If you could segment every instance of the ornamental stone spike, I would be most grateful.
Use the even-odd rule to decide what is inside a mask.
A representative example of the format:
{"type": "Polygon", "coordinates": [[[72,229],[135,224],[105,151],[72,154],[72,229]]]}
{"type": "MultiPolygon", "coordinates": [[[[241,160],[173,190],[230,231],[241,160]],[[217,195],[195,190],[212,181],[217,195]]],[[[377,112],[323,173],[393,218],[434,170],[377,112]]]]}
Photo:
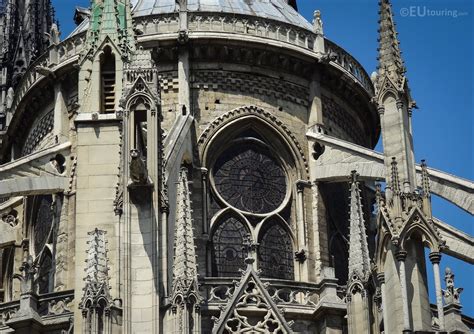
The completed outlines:
{"type": "Polygon", "coordinates": [[[106,38],[110,39],[121,51],[122,58],[128,59],[130,51],[134,51],[136,43],[133,28],[130,0],[92,0],[91,9],[90,27],[88,32],[87,39],[88,47],[84,50],[89,54],[94,53],[106,38]]]}
{"type": "Polygon", "coordinates": [[[108,269],[107,248],[106,244],[107,242],[105,236],[107,231],[100,230],[96,228],[94,231],[88,233],[89,237],[87,254],[86,267],[85,271],[86,275],[85,279],[86,283],[107,283],[109,278],[108,275],[108,269]]]}
{"type": "Polygon", "coordinates": [[[350,229],[349,254],[349,274],[348,281],[358,280],[364,283],[367,282],[371,270],[370,261],[370,257],[368,247],[366,229],[363,214],[358,177],[357,171],[352,171],[350,182],[350,219],[349,223],[350,229]]]}
{"type": "Polygon", "coordinates": [[[188,184],[188,170],[184,166],[179,173],[177,188],[177,204],[176,208],[177,212],[176,217],[174,244],[174,248],[175,254],[173,264],[173,297],[179,293],[188,293],[197,282],[197,266],[196,255],[193,231],[193,225],[191,205],[190,192],[188,184]]]}
{"type": "Polygon", "coordinates": [[[392,7],[390,0],[380,0],[379,19],[379,27],[378,31],[379,35],[378,40],[379,45],[378,50],[378,73],[376,83],[376,90],[378,91],[382,90],[381,84],[382,85],[385,77],[389,77],[392,81],[399,89],[403,89],[405,74],[406,71],[402,57],[402,53],[399,46],[398,33],[396,32],[395,23],[393,18],[392,7]]]}

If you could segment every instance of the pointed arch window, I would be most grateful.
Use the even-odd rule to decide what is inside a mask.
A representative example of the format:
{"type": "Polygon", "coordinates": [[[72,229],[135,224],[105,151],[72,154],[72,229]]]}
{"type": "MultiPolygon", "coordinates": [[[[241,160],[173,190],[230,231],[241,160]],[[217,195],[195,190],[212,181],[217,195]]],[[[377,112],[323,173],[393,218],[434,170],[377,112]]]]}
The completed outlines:
{"type": "Polygon", "coordinates": [[[213,271],[215,276],[224,277],[235,277],[240,275],[239,269],[245,269],[245,265],[244,260],[247,255],[244,249],[244,242],[248,235],[248,231],[244,224],[238,219],[232,216],[229,216],[219,223],[213,235],[212,240],[213,262],[213,271]]]}
{"type": "Polygon", "coordinates": [[[115,113],[115,96],[116,76],[116,72],[115,57],[110,47],[108,46],[104,48],[104,52],[101,58],[101,113],[115,113]]]}
{"type": "Polygon", "coordinates": [[[291,237],[290,237],[288,232],[277,219],[273,218],[264,224],[259,245],[259,250],[258,254],[259,258],[259,266],[262,271],[262,277],[274,278],[292,280],[294,279],[294,256],[291,237]]]}
{"type": "Polygon", "coordinates": [[[214,276],[233,277],[241,275],[239,269],[245,269],[244,261],[247,256],[251,257],[262,271],[262,277],[290,280],[294,280],[294,258],[293,241],[289,226],[293,217],[291,179],[295,178],[294,161],[289,151],[285,150],[285,143],[273,136],[270,129],[256,127],[254,123],[241,126],[235,125],[234,136],[225,138],[225,144],[221,147],[217,147],[208,159],[211,165],[210,182],[213,214],[219,215],[223,212],[235,212],[231,216],[224,219],[218,218],[214,221],[215,226],[212,238],[212,263],[214,276]],[[260,230],[259,237],[252,237],[260,230]]]}

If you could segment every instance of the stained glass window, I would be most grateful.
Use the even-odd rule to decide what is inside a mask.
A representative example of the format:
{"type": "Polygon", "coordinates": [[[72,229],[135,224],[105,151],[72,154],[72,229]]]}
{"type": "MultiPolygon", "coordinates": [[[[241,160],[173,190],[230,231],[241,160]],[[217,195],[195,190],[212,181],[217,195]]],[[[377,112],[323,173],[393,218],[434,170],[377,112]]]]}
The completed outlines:
{"type": "Polygon", "coordinates": [[[243,244],[248,232],[243,223],[234,217],[228,217],[219,224],[212,237],[213,255],[213,270],[215,275],[221,277],[233,277],[240,276],[239,269],[245,269],[244,260],[247,254],[244,251],[243,244]]]}
{"type": "Polygon", "coordinates": [[[242,211],[259,214],[269,213],[277,209],[283,202],[285,198],[287,190],[285,173],[280,163],[275,159],[265,150],[256,145],[241,144],[243,145],[235,145],[224,152],[217,161],[214,168],[214,181],[216,189],[219,194],[228,204],[242,211]]]}
{"type": "Polygon", "coordinates": [[[41,196],[37,198],[36,209],[34,215],[33,230],[34,249],[37,256],[40,253],[44,246],[48,241],[53,221],[53,217],[51,208],[52,202],[52,196],[41,196]]]}
{"type": "Polygon", "coordinates": [[[294,278],[294,260],[292,242],[288,233],[280,224],[280,222],[268,221],[265,224],[266,227],[263,231],[263,235],[260,241],[259,250],[259,266],[262,271],[262,277],[275,278],[293,280],[294,278]]]}
{"type": "Polygon", "coordinates": [[[42,254],[41,260],[39,264],[38,275],[38,294],[42,294],[50,292],[50,284],[52,265],[52,258],[49,249],[42,254]]]}

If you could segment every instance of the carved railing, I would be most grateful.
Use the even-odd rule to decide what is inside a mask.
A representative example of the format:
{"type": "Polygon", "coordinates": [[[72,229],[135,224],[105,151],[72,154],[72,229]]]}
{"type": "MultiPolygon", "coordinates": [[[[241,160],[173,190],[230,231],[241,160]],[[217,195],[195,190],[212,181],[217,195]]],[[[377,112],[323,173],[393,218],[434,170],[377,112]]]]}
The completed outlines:
{"type": "MultiPolygon", "coordinates": [[[[288,309],[292,307],[301,308],[300,307],[314,309],[319,301],[319,292],[320,288],[317,284],[261,278],[267,286],[267,290],[275,303],[288,309]]],[[[208,306],[214,306],[225,305],[233,294],[235,290],[235,284],[233,284],[241,278],[214,278],[208,277],[201,280],[201,289],[207,300],[208,306]]]]}
{"type": "MultiPolygon", "coordinates": [[[[312,31],[279,21],[252,16],[221,13],[213,13],[200,12],[189,14],[189,24],[188,28],[190,33],[208,32],[225,33],[240,35],[260,37],[290,44],[313,52],[316,34],[312,31]]],[[[369,76],[361,65],[356,59],[343,49],[329,40],[325,39],[326,52],[333,53],[337,58],[333,61],[343,68],[351,76],[365,88],[370,95],[373,95],[374,91],[372,83],[369,76]]],[[[167,34],[177,33],[179,29],[179,21],[177,13],[150,16],[141,16],[134,19],[139,31],[144,35],[167,34]]]]}
{"type": "MultiPolygon", "coordinates": [[[[313,49],[316,36],[312,31],[279,21],[247,15],[228,14],[224,13],[199,12],[189,14],[189,24],[188,28],[190,32],[216,32],[227,33],[267,38],[276,40],[311,50],[313,49]]],[[[139,30],[145,35],[177,33],[179,29],[179,23],[177,13],[152,16],[135,17],[135,22],[139,30]]]]}
{"type": "MultiPolygon", "coordinates": [[[[40,295],[38,299],[37,307],[38,313],[42,318],[63,317],[67,319],[63,321],[69,321],[69,317],[73,315],[74,290],[68,290],[66,291],[56,292],[40,295]]],[[[0,304],[0,328],[6,326],[6,323],[20,310],[20,301],[18,300],[13,301],[0,304]]]]}
{"type": "Polygon", "coordinates": [[[22,77],[15,91],[15,95],[10,110],[15,111],[22,100],[27,93],[34,86],[42,79],[45,77],[44,74],[39,73],[36,70],[37,67],[47,68],[51,68],[59,66],[64,62],[77,55],[81,52],[85,42],[85,33],[82,33],[65,40],[59,44],[50,46],[43,54],[32,63],[22,77]],[[50,59],[50,55],[51,51],[55,51],[58,53],[57,64],[52,63],[52,59],[50,59]]]}
{"type": "Polygon", "coordinates": [[[18,300],[14,301],[3,303],[0,304],[0,328],[6,325],[4,324],[9,321],[14,314],[20,309],[20,302],[21,301],[18,300]]]}
{"type": "Polygon", "coordinates": [[[56,292],[40,295],[38,302],[38,312],[40,316],[45,317],[51,317],[67,315],[72,315],[74,308],[74,290],[68,290],[66,291],[56,292]]]}
{"type": "Polygon", "coordinates": [[[345,50],[333,42],[325,38],[325,49],[326,53],[335,55],[336,57],[334,61],[348,72],[354,77],[355,77],[360,84],[372,95],[374,94],[374,90],[373,85],[369,76],[365,70],[359,62],[345,50]]]}

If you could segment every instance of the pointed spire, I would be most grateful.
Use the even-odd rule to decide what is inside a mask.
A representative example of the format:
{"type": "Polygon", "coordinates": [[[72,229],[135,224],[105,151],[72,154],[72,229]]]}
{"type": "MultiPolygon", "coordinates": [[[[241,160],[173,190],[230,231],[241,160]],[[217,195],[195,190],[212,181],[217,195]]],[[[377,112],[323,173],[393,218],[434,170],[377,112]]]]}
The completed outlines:
{"type": "Polygon", "coordinates": [[[85,48],[89,55],[93,54],[103,41],[108,38],[116,45],[124,59],[128,58],[130,52],[134,50],[135,46],[135,41],[133,29],[130,0],[92,0],[90,24],[87,39],[89,48],[85,48]]]}
{"type": "Polygon", "coordinates": [[[105,240],[106,231],[103,231],[96,228],[94,231],[88,233],[89,237],[89,241],[87,243],[89,247],[87,251],[86,269],[85,270],[86,274],[85,281],[88,283],[104,283],[108,281],[108,267],[106,239],[105,240]]]}
{"type": "Polygon", "coordinates": [[[376,87],[379,92],[386,76],[400,89],[403,89],[406,70],[400,49],[400,44],[396,30],[390,0],[380,0],[379,5],[379,27],[378,31],[379,35],[378,39],[379,45],[378,49],[379,53],[378,60],[378,80],[376,83],[376,87]]]}
{"type": "Polygon", "coordinates": [[[357,171],[352,171],[350,185],[350,231],[349,254],[349,276],[348,281],[358,280],[366,283],[370,274],[371,269],[366,230],[363,214],[358,177],[357,171]]]}
{"type": "MultiPolygon", "coordinates": [[[[172,299],[179,295],[186,298],[186,295],[192,293],[192,289],[197,289],[197,265],[195,247],[193,232],[193,225],[191,203],[188,182],[188,172],[187,168],[183,167],[180,172],[177,187],[177,199],[174,247],[175,254],[173,268],[173,292],[172,299]]],[[[197,291],[193,292],[197,295],[197,291]]]]}

